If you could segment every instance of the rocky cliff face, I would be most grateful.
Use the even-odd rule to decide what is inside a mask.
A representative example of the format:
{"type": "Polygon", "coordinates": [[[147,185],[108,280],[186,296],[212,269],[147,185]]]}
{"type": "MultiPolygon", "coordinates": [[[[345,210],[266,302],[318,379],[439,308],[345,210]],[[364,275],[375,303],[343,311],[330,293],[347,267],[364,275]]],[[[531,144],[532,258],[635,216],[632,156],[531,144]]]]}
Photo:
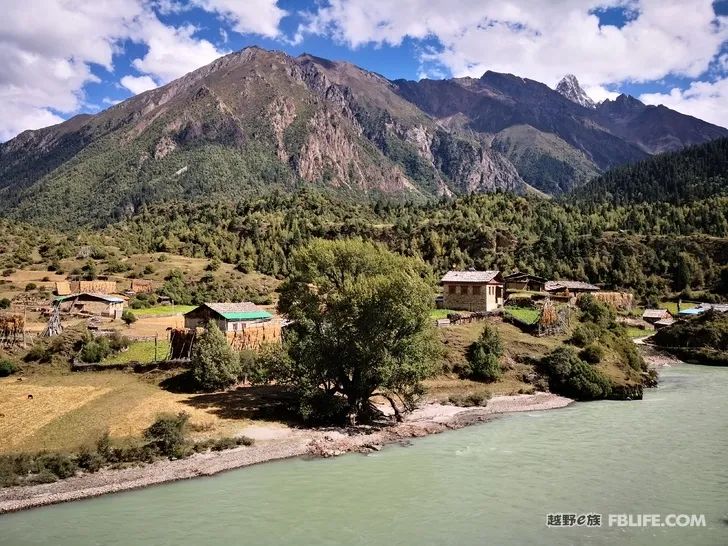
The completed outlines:
{"type": "Polygon", "coordinates": [[[418,199],[497,190],[527,192],[531,185],[545,192],[557,193],[602,169],[643,158],[652,151],[708,137],[725,130],[664,109],[653,109],[624,100],[588,109],[572,100],[579,95],[576,83],[570,87],[568,98],[540,83],[506,74],[487,72],[483,77],[421,82],[393,81],[345,62],[333,62],[306,54],[296,57],[252,47],[221,58],[161,88],[145,92],[94,116],[78,116],[59,125],[25,133],[0,146],[0,214],[65,225],[103,224],[133,213],[146,203],[168,199],[227,198],[308,184],[360,196],[386,196],[418,199]],[[48,219],[47,210],[58,211],[48,219]]]}

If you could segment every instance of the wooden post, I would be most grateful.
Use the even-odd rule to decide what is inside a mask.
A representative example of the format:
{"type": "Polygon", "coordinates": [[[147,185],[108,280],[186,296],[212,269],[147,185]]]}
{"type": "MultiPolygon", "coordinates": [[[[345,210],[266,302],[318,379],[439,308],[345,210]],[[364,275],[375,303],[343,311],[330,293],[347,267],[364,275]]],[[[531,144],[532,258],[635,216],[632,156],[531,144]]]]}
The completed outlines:
{"type": "Polygon", "coordinates": [[[158,333],[156,333],[155,336],[155,347],[154,345],[155,352],[154,359],[155,363],[158,362],[158,333]]]}

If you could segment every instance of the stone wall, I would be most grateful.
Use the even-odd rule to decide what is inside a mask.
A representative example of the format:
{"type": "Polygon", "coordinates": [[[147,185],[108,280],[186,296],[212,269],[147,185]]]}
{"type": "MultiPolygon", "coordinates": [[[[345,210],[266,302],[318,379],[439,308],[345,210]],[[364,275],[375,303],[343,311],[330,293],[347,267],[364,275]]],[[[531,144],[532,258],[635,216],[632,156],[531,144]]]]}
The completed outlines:
{"type": "Polygon", "coordinates": [[[503,305],[503,286],[494,284],[456,283],[448,283],[443,286],[443,302],[444,308],[448,309],[474,311],[492,311],[503,305]],[[450,293],[454,287],[455,293],[450,293]],[[497,293],[500,287],[500,294],[497,293]]]}

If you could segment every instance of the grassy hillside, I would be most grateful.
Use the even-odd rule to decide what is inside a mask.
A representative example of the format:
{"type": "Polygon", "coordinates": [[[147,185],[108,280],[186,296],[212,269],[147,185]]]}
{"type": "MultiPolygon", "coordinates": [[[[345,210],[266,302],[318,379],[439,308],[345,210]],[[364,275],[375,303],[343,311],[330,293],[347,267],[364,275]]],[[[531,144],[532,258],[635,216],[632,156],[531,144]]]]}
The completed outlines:
{"type": "Polygon", "coordinates": [[[575,187],[582,185],[599,173],[597,166],[587,158],[585,154],[554,134],[542,132],[528,125],[515,125],[496,134],[492,144],[493,148],[502,153],[514,164],[525,181],[536,188],[548,194],[555,195],[566,193],[575,187]]]}

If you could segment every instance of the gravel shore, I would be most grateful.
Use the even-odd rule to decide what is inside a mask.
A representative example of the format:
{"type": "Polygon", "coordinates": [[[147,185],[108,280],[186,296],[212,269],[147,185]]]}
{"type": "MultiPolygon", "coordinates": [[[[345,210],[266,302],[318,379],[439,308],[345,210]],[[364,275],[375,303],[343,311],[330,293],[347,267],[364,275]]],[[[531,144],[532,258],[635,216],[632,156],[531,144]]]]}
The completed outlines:
{"type": "Polygon", "coordinates": [[[211,475],[228,470],[274,460],[307,455],[329,457],[351,452],[365,452],[378,451],[385,444],[398,442],[486,421],[499,414],[523,411],[537,411],[564,407],[573,401],[550,393],[537,393],[532,395],[502,396],[491,399],[486,407],[466,408],[440,404],[427,404],[408,415],[402,423],[378,429],[372,428],[323,430],[319,429],[294,429],[278,425],[257,424],[243,431],[245,435],[256,439],[255,445],[218,452],[196,454],[186,459],[170,461],[166,460],[121,470],[104,470],[91,474],[85,474],[50,484],[0,489],[0,514],[149,486],[160,483],[211,475]]]}

